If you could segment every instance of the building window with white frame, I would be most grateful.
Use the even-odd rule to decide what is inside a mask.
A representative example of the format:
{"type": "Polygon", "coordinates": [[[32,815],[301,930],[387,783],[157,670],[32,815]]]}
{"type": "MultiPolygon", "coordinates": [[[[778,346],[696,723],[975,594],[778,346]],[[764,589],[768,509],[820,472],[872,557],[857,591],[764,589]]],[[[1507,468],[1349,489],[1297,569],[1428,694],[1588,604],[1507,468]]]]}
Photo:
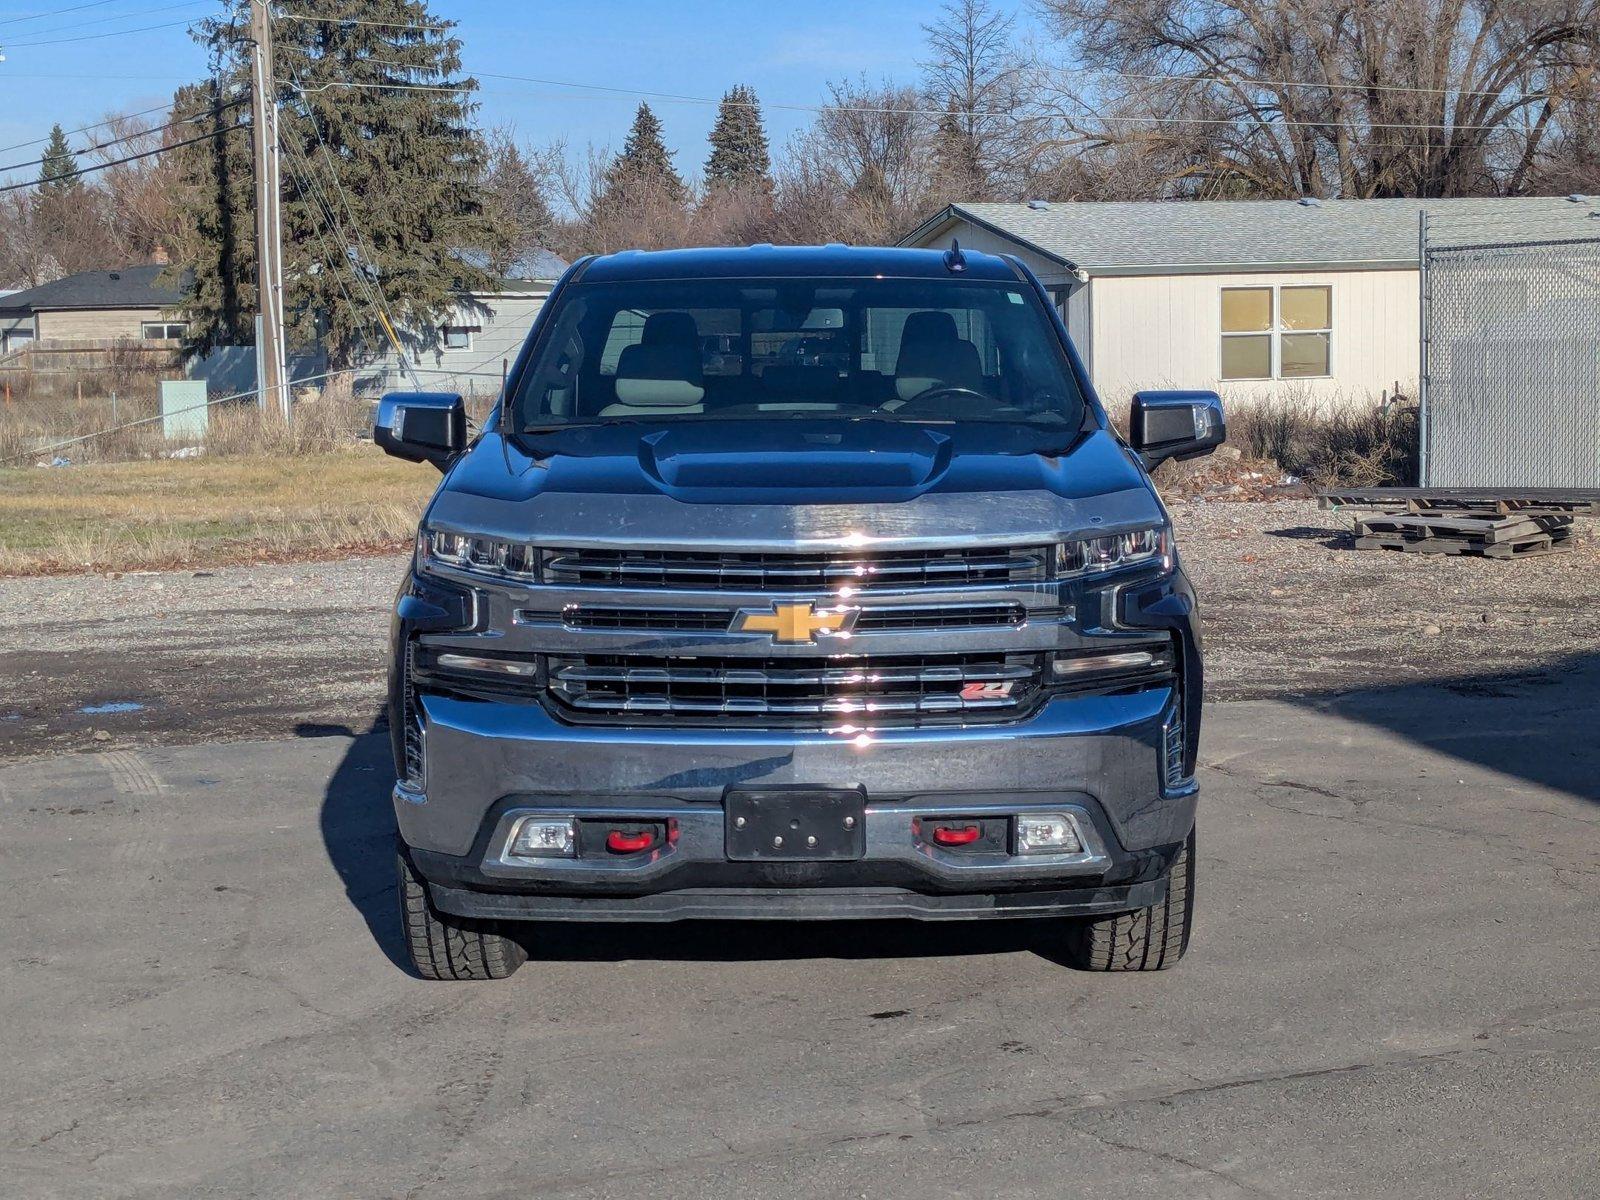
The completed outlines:
{"type": "Polygon", "coordinates": [[[473,326],[447,325],[441,327],[441,342],[444,349],[451,350],[471,350],[473,345],[473,334],[479,330],[473,326]]]}
{"type": "Polygon", "coordinates": [[[1313,378],[1331,376],[1331,285],[1275,285],[1221,288],[1221,344],[1219,377],[1224,380],[1257,380],[1313,378]]]}
{"type": "Polygon", "coordinates": [[[141,323],[141,336],[143,340],[180,340],[186,336],[188,331],[188,323],[184,321],[146,321],[141,323]]]}

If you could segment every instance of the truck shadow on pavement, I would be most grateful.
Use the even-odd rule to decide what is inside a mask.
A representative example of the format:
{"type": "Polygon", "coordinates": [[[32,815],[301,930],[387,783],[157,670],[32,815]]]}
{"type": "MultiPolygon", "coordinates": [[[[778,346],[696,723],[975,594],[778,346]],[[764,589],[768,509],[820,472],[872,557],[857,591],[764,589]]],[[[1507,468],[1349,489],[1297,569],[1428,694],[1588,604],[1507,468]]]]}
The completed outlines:
{"type": "Polygon", "coordinates": [[[375,943],[393,964],[409,974],[413,973],[402,936],[398,910],[394,856],[397,831],[390,796],[394,775],[387,728],[381,718],[360,735],[347,726],[299,725],[295,732],[302,737],[347,737],[351,739],[325,790],[320,813],[320,827],[327,855],[350,903],[363,918],[375,943]]]}

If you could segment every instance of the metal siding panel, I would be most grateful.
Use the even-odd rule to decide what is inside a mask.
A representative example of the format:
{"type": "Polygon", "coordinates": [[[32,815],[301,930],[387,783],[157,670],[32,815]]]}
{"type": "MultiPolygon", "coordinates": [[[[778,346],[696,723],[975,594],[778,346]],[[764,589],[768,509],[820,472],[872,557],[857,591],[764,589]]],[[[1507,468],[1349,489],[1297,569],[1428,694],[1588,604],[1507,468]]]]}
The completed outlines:
{"type": "Polygon", "coordinates": [[[1399,381],[1403,389],[1413,389],[1416,376],[1417,288],[1415,271],[1367,271],[1100,277],[1094,278],[1094,378],[1108,405],[1120,404],[1139,389],[1171,386],[1216,388],[1234,402],[1289,396],[1376,404],[1382,392],[1399,381]],[[1333,309],[1332,377],[1316,379],[1226,382],[1220,381],[1220,294],[1223,287],[1322,285],[1332,287],[1333,309]]]}

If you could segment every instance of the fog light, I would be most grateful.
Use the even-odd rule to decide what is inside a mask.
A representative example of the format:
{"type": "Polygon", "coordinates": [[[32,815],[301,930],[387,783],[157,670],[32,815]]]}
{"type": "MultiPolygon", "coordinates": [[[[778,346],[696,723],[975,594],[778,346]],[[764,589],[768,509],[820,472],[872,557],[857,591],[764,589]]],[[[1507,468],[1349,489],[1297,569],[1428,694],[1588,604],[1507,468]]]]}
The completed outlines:
{"type": "Polygon", "coordinates": [[[1083,850],[1074,821],[1064,814],[1034,814],[1017,816],[1016,849],[1017,854],[1074,853],[1083,850]]]}
{"type": "Polygon", "coordinates": [[[576,823],[570,819],[541,819],[527,818],[518,823],[506,852],[508,857],[574,857],[576,848],[576,823]]]}

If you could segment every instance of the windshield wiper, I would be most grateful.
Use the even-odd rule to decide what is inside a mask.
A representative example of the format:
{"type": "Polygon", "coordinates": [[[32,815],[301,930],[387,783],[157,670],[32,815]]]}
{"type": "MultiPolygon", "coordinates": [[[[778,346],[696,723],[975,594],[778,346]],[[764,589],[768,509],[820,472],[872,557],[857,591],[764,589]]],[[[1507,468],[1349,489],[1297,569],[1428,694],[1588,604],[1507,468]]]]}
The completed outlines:
{"type": "Polygon", "coordinates": [[[602,423],[598,421],[580,421],[523,426],[518,432],[523,435],[533,435],[557,433],[567,430],[585,428],[593,428],[598,426],[602,423]]]}

